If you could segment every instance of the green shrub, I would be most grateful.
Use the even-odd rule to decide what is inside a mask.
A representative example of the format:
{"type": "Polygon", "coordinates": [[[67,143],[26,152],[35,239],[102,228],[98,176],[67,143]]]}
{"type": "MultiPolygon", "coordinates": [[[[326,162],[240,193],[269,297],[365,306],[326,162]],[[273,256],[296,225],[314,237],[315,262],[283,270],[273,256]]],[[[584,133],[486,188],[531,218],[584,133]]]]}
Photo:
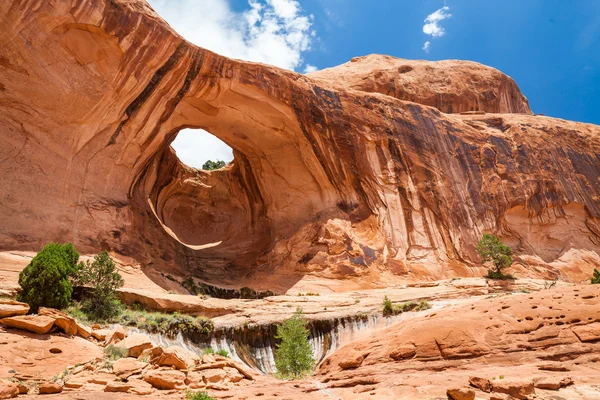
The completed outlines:
{"type": "Polygon", "coordinates": [[[79,254],[71,243],[66,244],[50,243],[43,248],[31,261],[27,267],[19,275],[19,284],[22,289],[17,296],[17,300],[28,303],[32,312],[37,312],[40,306],[55,308],[61,309],[69,305],[73,290],[70,278],[76,273],[79,254]]]}
{"type": "Polygon", "coordinates": [[[210,396],[207,392],[203,391],[196,392],[188,391],[186,393],[186,400],[214,400],[214,398],[210,396]]]}
{"type": "Polygon", "coordinates": [[[394,315],[394,307],[390,299],[386,296],[385,295],[383,302],[383,309],[382,311],[384,316],[394,315]]]}
{"type": "Polygon", "coordinates": [[[510,247],[505,245],[493,234],[484,234],[478,245],[477,243],[476,250],[481,258],[482,264],[491,261],[493,264],[493,269],[488,271],[488,278],[495,279],[504,279],[503,269],[512,265],[512,251],[510,247]]]}
{"type": "Polygon", "coordinates": [[[226,163],[224,161],[218,160],[217,161],[207,160],[202,166],[202,170],[214,170],[219,169],[225,167],[226,163]]]}
{"type": "Polygon", "coordinates": [[[600,271],[596,269],[594,269],[593,276],[591,279],[591,284],[600,284],[600,271]]]}
{"type": "Polygon", "coordinates": [[[383,315],[386,316],[396,315],[400,314],[404,312],[415,311],[421,311],[426,310],[431,308],[431,304],[425,299],[420,299],[419,302],[411,301],[394,305],[389,298],[385,295],[383,305],[383,315]]]}
{"type": "Polygon", "coordinates": [[[227,350],[223,349],[219,350],[215,353],[217,354],[224,357],[229,357],[229,354],[227,350]]]}
{"type": "Polygon", "coordinates": [[[505,274],[501,272],[493,270],[488,270],[488,272],[485,278],[497,280],[511,280],[516,279],[510,274],[505,274]]]}
{"type": "Polygon", "coordinates": [[[279,374],[284,377],[298,378],[308,373],[312,370],[314,363],[313,352],[308,339],[309,333],[301,308],[297,308],[296,313],[277,327],[276,339],[281,340],[276,349],[275,354],[275,363],[279,374]]]}
{"type": "Polygon", "coordinates": [[[116,321],[124,325],[131,326],[135,326],[153,333],[161,333],[174,338],[180,330],[184,336],[190,337],[210,334],[213,330],[213,324],[210,319],[203,317],[196,317],[174,313],[170,314],[130,310],[126,310],[122,314],[116,321]]]}
{"type": "Polygon", "coordinates": [[[116,290],[124,284],[124,280],[117,271],[113,260],[107,252],[104,251],[95,256],[93,262],[81,263],[75,281],[77,285],[88,285],[92,289],[89,295],[83,300],[82,305],[83,311],[92,317],[101,320],[106,320],[115,317],[121,313],[122,309],[121,305],[116,296],[116,290]]]}
{"type": "Polygon", "coordinates": [[[117,360],[121,358],[124,358],[128,356],[128,349],[121,347],[116,346],[111,344],[112,345],[108,345],[104,350],[104,353],[112,360],[117,360]]]}

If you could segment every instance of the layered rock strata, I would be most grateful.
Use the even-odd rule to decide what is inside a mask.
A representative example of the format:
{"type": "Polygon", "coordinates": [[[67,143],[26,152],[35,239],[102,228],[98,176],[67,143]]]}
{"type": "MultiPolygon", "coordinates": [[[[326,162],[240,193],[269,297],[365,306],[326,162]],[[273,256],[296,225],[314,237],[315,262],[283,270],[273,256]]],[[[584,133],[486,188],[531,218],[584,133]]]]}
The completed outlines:
{"type": "Polygon", "coordinates": [[[106,249],[147,266],[194,276],[206,282],[283,291],[305,276],[382,282],[396,276],[411,279],[480,274],[474,247],[483,232],[494,232],[513,247],[521,263],[570,280],[582,280],[600,260],[600,127],[532,115],[527,102],[512,79],[496,70],[475,63],[451,61],[433,63],[370,55],[339,67],[306,76],[273,67],[225,58],[184,41],[142,0],[70,0],[57,3],[35,0],[16,2],[0,0],[0,68],[0,174],[0,248],[7,250],[36,250],[49,241],[72,241],[83,253],[106,249]],[[228,167],[212,172],[194,170],[179,162],[170,144],[182,128],[204,128],[233,148],[235,160],[228,167]]]}

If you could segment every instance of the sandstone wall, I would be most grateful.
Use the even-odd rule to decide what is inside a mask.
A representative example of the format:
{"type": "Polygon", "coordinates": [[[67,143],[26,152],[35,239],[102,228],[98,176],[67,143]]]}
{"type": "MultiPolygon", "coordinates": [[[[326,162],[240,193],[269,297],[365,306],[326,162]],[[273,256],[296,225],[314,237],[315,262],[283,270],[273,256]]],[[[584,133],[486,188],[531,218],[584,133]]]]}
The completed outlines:
{"type": "Polygon", "coordinates": [[[351,64],[305,76],[269,66],[228,59],[185,42],[143,0],[0,1],[0,132],[0,189],[0,248],[36,250],[48,241],[72,241],[83,253],[107,249],[147,266],[193,275],[217,284],[285,289],[306,275],[387,283],[392,278],[418,279],[482,273],[473,248],[483,232],[495,232],[514,248],[527,273],[562,274],[565,279],[582,280],[600,260],[600,127],[531,115],[527,102],[512,79],[491,68],[468,62],[415,62],[379,56],[360,58],[351,64]],[[182,166],[169,145],[179,130],[188,127],[206,129],[234,148],[235,163],[222,170],[207,173],[182,166]],[[460,115],[459,111],[485,111],[498,114],[460,115]]]}

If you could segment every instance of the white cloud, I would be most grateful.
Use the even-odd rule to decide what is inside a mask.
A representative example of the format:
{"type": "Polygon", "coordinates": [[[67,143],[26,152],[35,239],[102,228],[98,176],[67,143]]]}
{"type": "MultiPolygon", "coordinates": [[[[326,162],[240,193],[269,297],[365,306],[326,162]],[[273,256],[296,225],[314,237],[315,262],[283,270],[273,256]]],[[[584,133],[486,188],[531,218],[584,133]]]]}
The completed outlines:
{"type": "MultiPolygon", "coordinates": [[[[449,9],[448,5],[441,8],[430,14],[425,18],[423,28],[423,32],[433,38],[437,38],[442,36],[446,33],[444,29],[439,23],[444,20],[452,17],[452,14],[448,13],[449,9]]],[[[430,49],[431,43],[430,41],[426,41],[422,48],[427,54],[430,49]]]]}
{"type": "Polygon", "coordinates": [[[423,31],[424,33],[433,37],[439,37],[445,35],[445,30],[438,23],[442,21],[451,17],[452,15],[448,13],[449,9],[449,6],[444,6],[426,17],[425,21],[424,19],[425,24],[423,27],[423,31]]]}
{"type": "MultiPolygon", "coordinates": [[[[228,0],[148,0],[152,7],[181,35],[192,43],[228,57],[269,64],[292,70],[303,65],[303,53],[309,50],[316,35],[312,27],[314,17],[303,12],[297,0],[248,0],[248,6],[242,11],[233,10],[228,0]]],[[[215,137],[201,130],[182,130],[172,144],[180,160],[188,165],[199,168],[208,159],[230,161],[233,157],[231,149],[215,137]]]]}
{"type": "Polygon", "coordinates": [[[214,161],[221,160],[228,162],[233,159],[232,149],[219,139],[204,130],[198,129],[185,129],[180,131],[177,137],[173,142],[172,145],[179,159],[187,165],[196,168],[200,169],[206,160],[210,159],[214,161]]]}
{"type": "Polygon", "coordinates": [[[297,0],[249,0],[247,9],[240,11],[234,11],[227,0],[149,0],[152,7],[180,34],[192,43],[229,57],[270,64],[287,69],[295,69],[302,64],[302,53],[310,49],[313,37],[312,22],[313,16],[304,14],[297,0]]]}
{"type": "Polygon", "coordinates": [[[429,51],[429,50],[431,43],[430,41],[426,41],[423,46],[422,48],[427,54],[429,51]]]}
{"type": "Polygon", "coordinates": [[[304,67],[304,72],[305,74],[317,71],[318,69],[319,68],[315,66],[310,64],[306,64],[305,69],[304,67]]]}

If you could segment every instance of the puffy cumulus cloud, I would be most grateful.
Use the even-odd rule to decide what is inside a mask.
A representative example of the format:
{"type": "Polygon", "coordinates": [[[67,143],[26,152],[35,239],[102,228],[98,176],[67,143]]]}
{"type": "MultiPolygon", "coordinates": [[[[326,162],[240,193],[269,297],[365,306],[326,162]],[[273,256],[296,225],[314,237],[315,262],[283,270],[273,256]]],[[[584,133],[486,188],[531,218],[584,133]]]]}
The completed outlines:
{"type": "Polygon", "coordinates": [[[302,65],[302,53],[309,50],[315,34],[312,28],[313,16],[305,14],[296,0],[249,0],[247,9],[240,11],[234,11],[227,0],[157,0],[149,0],[152,7],[180,34],[190,42],[229,57],[270,64],[287,69],[295,69],[302,65]]]}
{"type": "MultiPolygon", "coordinates": [[[[452,17],[452,14],[448,13],[449,9],[448,5],[441,8],[430,14],[425,18],[423,28],[423,32],[433,38],[437,38],[442,36],[446,33],[444,29],[439,23],[444,20],[452,17]]],[[[426,41],[422,48],[427,54],[429,52],[431,45],[431,41],[426,41]]]]}
{"type": "Polygon", "coordinates": [[[444,36],[445,32],[444,28],[439,25],[439,21],[440,22],[451,17],[452,15],[448,13],[449,9],[448,5],[443,7],[428,15],[424,21],[423,31],[424,33],[433,37],[437,37],[444,36]]]}
{"type": "MultiPolygon", "coordinates": [[[[299,68],[303,65],[303,53],[309,50],[316,35],[313,29],[313,16],[305,14],[297,0],[249,0],[246,9],[238,11],[233,10],[228,0],[148,0],[152,7],[181,35],[192,43],[228,57],[269,64],[292,70],[299,68]]],[[[181,161],[190,166],[198,168],[208,159],[229,161],[233,159],[232,150],[224,143],[205,131],[185,129],[180,132],[172,145],[181,161]]],[[[314,66],[306,65],[304,71],[311,71],[314,66]]]]}
{"type": "Polygon", "coordinates": [[[315,66],[310,64],[306,64],[305,69],[304,67],[304,72],[305,74],[317,71],[318,69],[319,68],[315,66]]]}

